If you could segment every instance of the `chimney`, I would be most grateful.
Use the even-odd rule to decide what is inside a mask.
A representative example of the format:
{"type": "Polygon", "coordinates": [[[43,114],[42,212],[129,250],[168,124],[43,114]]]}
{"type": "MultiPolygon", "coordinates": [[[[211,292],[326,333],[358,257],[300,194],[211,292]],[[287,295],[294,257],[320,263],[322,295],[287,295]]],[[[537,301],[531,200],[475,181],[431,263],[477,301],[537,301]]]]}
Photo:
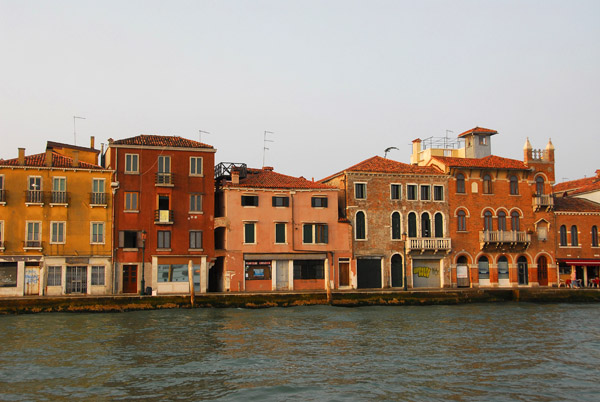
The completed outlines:
{"type": "Polygon", "coordinates": [[[231,180],[232,184],[239,184],[239,171],[234,169],[231,173],[231,180]]]}
{"type": "Polygon", "coordinates": [[[53,150],[51,149],[46,149],[45,158],[45,166],[50,167],[52,167],[53,161],[53,150]]]}
{"type": "Polygon", "coordinates": [[[73,167],[75,168],[79,167],[79,152],[78,150],[74,150],[73,153],[73,167]]]}
{"type": "Polygon", "coordinates": [[[600,169],[599,169],[595,171],[596,175],[596,177],[595,181],[599,181],[600,179],[600,169]]]}
{"type": "Polygon", "coordinates": [[[95,145],[95,138],[96,137],[92,136],[90,138],[90,148],[93,149],[94,149],[95,145]]]}
{"type": "Polygon", "coordinates": [[[269,166],[265,166],[264,165],[263,170],[268,171],[273,171],[274,169],[273,167],[269,166]]]}
{"type": "Polygon", "coordinates": [[[25,148],[18,148],[18,162],[20,166],[23,166],[25,163],[25,148]]]}
{"type": "Polygon", "coordinates": [[[528,137],[527,136],[526,142],[523,148],[524,154],[524,162],[526,163],[530,161],[533,157],[532,147],[528,137]]]}

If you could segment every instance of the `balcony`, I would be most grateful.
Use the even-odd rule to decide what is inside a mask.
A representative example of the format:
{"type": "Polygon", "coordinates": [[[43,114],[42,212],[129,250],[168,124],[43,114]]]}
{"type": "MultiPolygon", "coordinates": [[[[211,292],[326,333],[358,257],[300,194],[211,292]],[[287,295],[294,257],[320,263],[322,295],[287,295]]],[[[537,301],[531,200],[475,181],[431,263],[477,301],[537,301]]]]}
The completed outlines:
{"type": "Polygon", "coordinates": [[[44,201],[44,196],[43,191],[39,190],[27,190],[26,193],[26,204],[30,204],[43,205],[44,201]]]}
{"type": "Polygon", "coordinates": [[[0,189],[0,203],[1,205],[5,205],[6,203],[6,190],[2,189],[1,191],[0,189]]]}
{"type": "Polygon", "coordinates": [[[523,231],[480,231],[480,246],[482,249],[486,247],[492,247],[503,248],[501,247],[515,248],[520,247],[527,248],[531,242],[531,235],[523,231]]]}
{"type": "Polygon", "coordinates": [[[552,195],[534,195],[532,200],[533,208],[534,211],[537,212],[541,210],[549,211],[553,209],[554,207],[554,199],[552,195]]]}
{"type": "Polygon", "coordinates": [[[68,203],[68,193],[63,191],[52,191],[51,196],[51,205],[67,205],[68,203]]]}
{"type": "Polygon", "coordinates": [[[163,172],[158,172],[160,173],[156,173],[155,180],[155,186],[173,187],[174,183],[174,177],[173,173],[163,172]]]}
{"type": "Polygon", "coordinates": [[[426,238],[421,237],[417,238],[407,238],[407,252],[420,252],[421,254],[425,252],[446,252],[446,253],[451,251],[451,238],[426,238]]]}
{"type": "Polygon", "coordinates": [[[42,250],[42,241],[36,240],[28,240],[23,242],[23,249],[26,250],[42,250]]]}
{"type": "Polygon", "coordinates": [[[96,193],[92,192],[91,194],[90,192],[90,204],[92,205],[96,205],[105,206],[105,208],[107,204],[106,199],[106,193],[96,193]]]}
{"type": "Polygon", "coordinates": [[[154,223],[157,224],[161,224],[170,225],[174,223],[173,220],[173,210],[155,210],[155,216],[154,223]]]}

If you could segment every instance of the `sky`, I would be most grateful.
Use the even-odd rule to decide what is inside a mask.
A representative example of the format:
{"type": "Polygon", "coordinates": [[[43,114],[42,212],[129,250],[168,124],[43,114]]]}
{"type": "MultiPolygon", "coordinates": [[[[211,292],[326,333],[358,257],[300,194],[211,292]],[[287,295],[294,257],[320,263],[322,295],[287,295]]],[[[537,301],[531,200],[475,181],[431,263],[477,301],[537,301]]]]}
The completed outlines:
{"type": "Polygon", "coordinates": [[[242,162],[254,167],[273,166],[279,173],[320,179],[394,147],[387,157],[409,164],[412,139],[455,135],[477,126],[495,129],[500,133],[492,138],[492,150],[495,155],[522,160],[524,143],[528,136],[534,149],[545,148],[550,137],[556,149],[556,182],[592,176],[600,164],[597,160],[600,117],[600,1],[564,0],[468,1],[464,0],[382,1],[326,0],[62,1],[0,0],[0,158],[16,158],[20,146],[29,154],[44,152],[46,141],[74,143],[74,116],[86,117],[76,121],[76,145],[88,146],[90,136],[95,136],[97,144],[143,134],[177,135],[214,145],[217,162],[242,162]]]}

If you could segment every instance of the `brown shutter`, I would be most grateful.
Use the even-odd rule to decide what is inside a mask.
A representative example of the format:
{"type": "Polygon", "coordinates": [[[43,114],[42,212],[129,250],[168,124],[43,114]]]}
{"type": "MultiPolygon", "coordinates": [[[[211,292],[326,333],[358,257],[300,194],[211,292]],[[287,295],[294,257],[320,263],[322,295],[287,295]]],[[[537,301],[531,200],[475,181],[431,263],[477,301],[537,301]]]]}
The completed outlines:
{"type": "Polygon", "coordinates": [[[124,231],[119,231],[119,240],[118,246],[119,248],[123,248],[124,246],[124,231]]]}

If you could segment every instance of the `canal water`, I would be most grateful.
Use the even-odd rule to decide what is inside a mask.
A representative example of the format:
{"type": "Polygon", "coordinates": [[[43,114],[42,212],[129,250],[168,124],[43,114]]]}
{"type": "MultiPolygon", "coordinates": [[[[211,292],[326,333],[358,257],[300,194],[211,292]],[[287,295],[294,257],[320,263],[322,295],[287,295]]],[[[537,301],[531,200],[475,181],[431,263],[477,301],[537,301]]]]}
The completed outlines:
{"type": "Polygon", "coordinates": [[[102,314],[76,314],[56,313],[0,317],[0,400],[195,400],[255,401],[272,400],[342,401],[364,400],[453,401],[600,401],[600,304],[544,304],[508,303],[452,306],[339,308],[319,306],[255,310],[223,309],[169,310],[102,314]]]}

